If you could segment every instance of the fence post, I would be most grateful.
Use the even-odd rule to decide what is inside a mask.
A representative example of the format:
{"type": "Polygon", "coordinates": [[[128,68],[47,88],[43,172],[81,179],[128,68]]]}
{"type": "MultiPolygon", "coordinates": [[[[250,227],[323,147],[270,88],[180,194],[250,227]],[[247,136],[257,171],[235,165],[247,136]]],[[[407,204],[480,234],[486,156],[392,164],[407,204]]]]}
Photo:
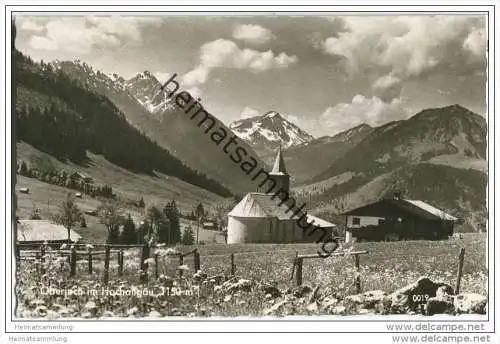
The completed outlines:
{"type": "Polygon", "coordinates": [[[142,248],[141,261],[141,282],[144,283],[147,281],[147,274],[148,266],[149,264],[145,261],[149,258],[150,252],[149,246],[148,244],[144,244],[142,248]]]}
{"type": "Polygon", "coordinates": [[[76,248],[73,244],[73,246],[71,246],[70,255],[70,276],[75,276],[76,274],[76,261],[77,259],[76,248]]]}
{"type": "Polygon", "coordinates": [[[37,264],[36,263],[36,268],[37,274],[40,274],[40,265],[42,265],[38,263],[40,263],[40,254],[41,253],[37,252],[35,254],[35,261],[37,264]]]}
{"type": "Polygon", "coordinates": [[[290,281],[292,281],[294,277],[297,261],[298,253],[298,251],[297,251],[295,256],[293,260],[293,263],[291,271],[291,276],[290,281]]]}
{"type": "Polygon", "coordinates": [[[200,270],[200,255],[197,248],[196,250],[195,248],[194,253],[194,267],[195,273],[200,270]]]}
{"type": "Polygon", "coordinates": [[[20,246],[18,242],[16,241],[14,245],[15,253],[15,257],[18,261],[18,265],[19,264],[21,263],[20,254],[20,246]]]}
{"type": "Polygon", "coordinates": [[[123,271],[124,253],[122,248],[121,248],[118,253],[118,270],[119,276],[121,276],[123,275],[123,271]]]}
{"type": "Polygon", "coordinates": [[[88,273],[91,274],[92,274],[93,270],[92,263],[92,248],[90,247],[88,247],[88,273]]]}
{"type": "Polygon", "coordinates": [[[110,253],[110,247],[111,246],[107,245],[105,247],[105,253],[104,272],[104,284],[107,284],[109,279],[109,271],[110,253]]]}
{"type": "Polygon", "coordinates": [[[45,269],[44,265],[45,261],[45,245],[42,244],[40,248],[40,261],[41,273],[42,275],[45,274],[45,269]]]}
{"type": "Polygon", "coordinates": [[[457,274],[457,278],[455,292],[456,295],[460,293],[459,292],[461,280],[463,268],[464,258],[465,252],[465,248],[461,248],[460,250],[459,257],[459,261],[457,274]]]}
{"type": "MultiPolygon", "coordinates": [[[[182,253],[179,256],[179,267],[183,265],[184,263],[184,259],[183,259],[184,257],[182,253]]],[[[179,269],[179,277],[182,277],[183,275],[183,270],[181,269],[179,269]]]]}
{"type": "Polygon", "coordinates": [[[155,269],[155,279],[158,279],[159,277],[158,260],[159,262],[159,253],[157,252],[154,253],[155,269]]]}
{"type": "Polygon", "coordinates": [[[303,259],[302,257],[298,257],[296,263],[296,285],[298,286],[302,285],[302,279],[303,263],[303,259]]]}
{"type": "Polygon", "coordinates": [[[356,290],[358,294],[361,293],[361,289],[360,272],[360,267],[359,256],[358,254],[354,254],[355,264],[356,272],[356,276],[355,280],[356,290]]]}
{"type": "Polygon", "coordinates": [[[234,276],[235,275],[236,265],[235,267],[234,257],[234,253],[231,253],[230,257],[231,259],[231,276],[234,276]]]}

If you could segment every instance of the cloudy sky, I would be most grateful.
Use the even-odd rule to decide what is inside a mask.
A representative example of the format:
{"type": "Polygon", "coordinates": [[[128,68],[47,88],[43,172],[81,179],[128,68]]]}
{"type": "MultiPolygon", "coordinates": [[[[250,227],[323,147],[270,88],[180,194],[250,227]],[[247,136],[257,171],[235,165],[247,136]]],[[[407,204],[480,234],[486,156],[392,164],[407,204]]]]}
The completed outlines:
{"type": "Polygon", "coordinates": [[[424,108],[437,107],[458,103],[479,114],[485,114],[486,56],[487,37],[484,17],[464,15],[408,16],[268,16],[124,16],[101,16],[95,13],[91,15],[46,17],[30,15],[17,16],[18,36],[16,44],[19,50],[37,60],[81,60],[106,73],[116,72],[127,79],[147,69],[163,81],[175,72],[183,88],[200,95],[202,102],[209,111],[226,123],[275,110],[315,136],[331,135],[359,124],[379,125],[392,120],[406,118],[424,108]]]}

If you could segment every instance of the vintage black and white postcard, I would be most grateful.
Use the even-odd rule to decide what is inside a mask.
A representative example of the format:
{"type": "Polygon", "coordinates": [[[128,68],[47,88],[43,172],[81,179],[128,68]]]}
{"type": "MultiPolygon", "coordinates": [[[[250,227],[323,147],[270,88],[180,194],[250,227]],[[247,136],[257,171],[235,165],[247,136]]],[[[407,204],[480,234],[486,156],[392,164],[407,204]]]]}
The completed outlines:
{"type": "MultiPolygon", "coordinates": [[[[291,331],[452,333],[457,342],[486,342],[494,329],[494,150],[493,5],[452,7],[274,6],[213,7],[163,6],[12,6],[6,10],[6,218],[6,294],[6,330],[27,333],[42,325],[52,332],[138,332],[291,331]]],[[[433,342],[443,342],[444,334],[433,342]]]]}

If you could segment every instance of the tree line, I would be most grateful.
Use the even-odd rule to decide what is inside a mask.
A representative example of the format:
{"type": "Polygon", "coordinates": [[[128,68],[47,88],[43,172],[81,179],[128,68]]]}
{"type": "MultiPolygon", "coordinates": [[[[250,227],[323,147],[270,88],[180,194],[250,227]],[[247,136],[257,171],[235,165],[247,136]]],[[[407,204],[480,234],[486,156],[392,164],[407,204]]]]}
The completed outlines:
{"type": "Polygon", "coordinates": [[[47,153],[62,161],[69,160],[79,164],[83,163],[87,160],[86,151],[102,155],[109,161],[132,172],[151,174],[156,171],[179,178],[189,183],[226,197],[231,195],[230,191],[221,184],[190,168],[128,123],[123,113],[104,96],[86,89],[50,64],[34,63],[31,59],[16,50],[14,74],[17,89],[15,113],[16,139],[26,142],[38,149],[47,153]]]}
{"type": "Polygon", "coordinates": [[[89,181],[78,177],[74,174],[70,175],[65,171],[52,170],[48,171],[40,170],[34,167],[30,167],[23,161],[17,166],[17,173],[25,177],[37,179],[43,182],[68,188],[80,191],[85,194],[94,197],[99,196],[109,198],[116,198],[116,197],[111,186],[107,185],[96,185],[89,181]]]}
{"type": "MultiPolygon", "coordinates": [[[[137,225],[130,214],[124,215],[120,208],[118,203],[114,200],[106,200],[98,207],[97,212],[100,223],[104,225],[108,232],[106,243],[111,244],[152,244],[163,243],[168,245],[172,245],[180,243],[186,245],[192,245],[194,242],[194,233],[192,228],[181,231],[179,212],[175,200],[170,201],[161,209],[156,206],[150,206],[147,210],[145,218],[137,225]]],[[[83,215],[71,194],[68,194],[66,199],[61,202],[56,213],[53,217],[54,221],[62,225],[67,229],[68,241],[71,241],[71,230],[77,226],[81,221],[83,215]]]]}

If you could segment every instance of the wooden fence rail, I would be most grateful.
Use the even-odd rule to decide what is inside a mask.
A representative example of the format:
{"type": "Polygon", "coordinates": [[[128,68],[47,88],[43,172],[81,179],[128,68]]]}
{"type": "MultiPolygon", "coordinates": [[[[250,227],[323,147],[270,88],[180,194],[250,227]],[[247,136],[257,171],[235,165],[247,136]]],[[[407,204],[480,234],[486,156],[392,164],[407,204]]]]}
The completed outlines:
{"type": "MultiPolygon", "coordinates": [[[[150,262],[154,262],[154,278],[158,279],[160,275],[160,268],[163,256],[157,251],[152,253],[151,249],[156,247],[145,244],[141,245],[110,245],[106,244],[92,245],[72,245],[68,248],[48,251],[45,245],[41,245],[38,250],[32,249],[20,250],[19,257],[20,260],[34,260],[42,262],[45,260],[48,253],[69,257],[70,273],[71,278],[76,276],[77,268],[77,257],[82,256],[86,257],[88,262],[88,274],[94,273],[94,256],[104,256],[103,284],[109,283],[109,273],[110,259],[112,254],[116,254],[118,269],[118,276],[123,276],[125,249],[134,248],[140,248],[140,265],[139,278],[142,283],[146,283],[148,279],[148,273],[150,262]],[[96,250],[96,247],[105,249],[96,250]]],[[[299,287],[303,282],[304,259],[309,259],[326,258],[318,254],[299,254],[297,251],[293,261],[291,281],[295,278],[295,284],[299,287]]],[[[174,252],[168,253],[168,256],[177,256],[179,260],[178,276],[182,278],[184,274],[185,257],[193,255],[193,262],[194,272],[201,270],[201,259],[199,249],[195,248],[187,252],[174,252]]],[[[329,256],[341,256],[350,255],[354,256],[354,264],[357,272],[355,282],[356,290],[361,293],[360,268],[360,263],[359,256],[368,253],[368,251],[353,251],[349,252],[336,252],[329,256]]],[[[229,257],[231,277],[236,274],[235,253],[230,253],[229,257]]],[[[457,291],[460,284],[461,270],[462,270],[460,265],[457,280],[457,291]]],[[[255,252],[242,252],[237,254],[253,254],[265,252],[257,251],[255,252]]],[[[39,272],[43,272],[44,264],[40,264],[37,268],[39,272]]],[[[209,255],[206,257],[219,257],[225,255],[209,255]]],[[[461,265],[463,266],[463,255],[461,265]]]]}
{"type": "MultiPolygon", "coordinates": [[[[302,285],[303,281],[303,263],[304,259],[309,259],[326,258],[318,254],[313,254],[299,255],[298,251],[293,261],[291,279],[292,281],[295,275],[295,284],[298,286],[302,285]]],[[[341,256],[350,255],[354,256],[356,272],[355,281],[356,291],[360,294],[361,290],[360,274],[359,255],[368,254],[368,251],[352,251],[350,252],[340,252],[331,254],[329,257],[336,256],[341,256]]]]}

